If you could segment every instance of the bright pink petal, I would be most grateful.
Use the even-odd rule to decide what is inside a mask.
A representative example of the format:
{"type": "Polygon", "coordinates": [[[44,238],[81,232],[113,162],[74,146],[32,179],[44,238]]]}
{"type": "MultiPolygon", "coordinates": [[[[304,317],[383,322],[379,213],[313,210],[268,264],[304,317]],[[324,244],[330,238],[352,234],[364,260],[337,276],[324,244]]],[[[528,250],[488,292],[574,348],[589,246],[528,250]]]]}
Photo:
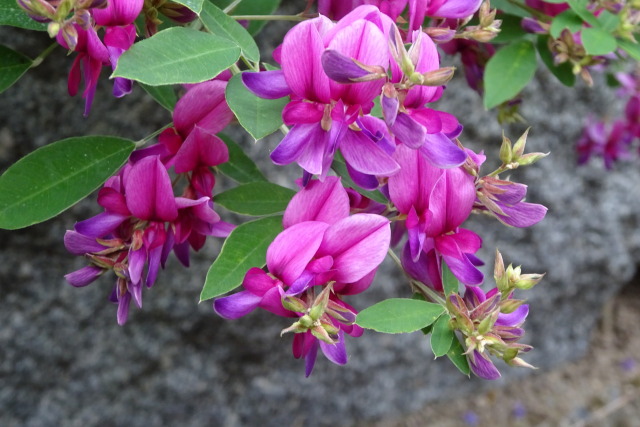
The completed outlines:
{"type": "Polygon", "coordinates": [[[297,223],[308,221],[320,221],[329,224],[333,224],[339,220],[348,216],[350,208],[348,195],[341,183],[340,177],[327,177],[324,182],[313,180],[293,197],[285,211],[283,221],[284,228],[287,228],[297,223]]]}
{"type": "Polygon", "coordinates": [[[213,134],[216,134],[229,124],[234,117],[233,113],[229,108],[225,100],[225,90],[227,82],[216,80],[212,80],[195,85],[177,102],[173,115],[174,125],[183,138],[186,138],[196,125],[213,134]]]}
{"type": "Polygon", "coordinates": [[[132,167],[125,182],[125,193],[127,200],[127,205],[133,216],[145,220],[173,221],[177,218],[178,214],[170,178],[166,169],[157,157],[148,157],[141,160],[132,167]]]}
{"type": "Polygon", "coordinates": [[[296,224],[286,229],[276,237],[267,250],[267,265],[271,274],[282,280],[286,286],[290,286],[303,272],[308,264],[314,256],[321,242],[324,234],[329,225],[325,223],[314,221],[308,221],[296,224]]]}

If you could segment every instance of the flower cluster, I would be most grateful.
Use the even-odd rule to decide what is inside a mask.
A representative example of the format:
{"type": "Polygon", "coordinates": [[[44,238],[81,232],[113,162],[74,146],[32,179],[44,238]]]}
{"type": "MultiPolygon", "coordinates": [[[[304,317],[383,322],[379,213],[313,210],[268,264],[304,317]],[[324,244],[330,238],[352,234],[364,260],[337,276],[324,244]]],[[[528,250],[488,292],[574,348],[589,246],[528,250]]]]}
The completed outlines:
{"type": "Polygon", "coordinates": [[[142,288],[154,286],[160,266],[164,266],[172,250],[184,265],[189,266],[189,247],[197,251],[204,245],[206,236],[226,237],[234,226],[223,221],[213,209],[212,196],[215,178],[210,168],[228,160],[227,147],[215,134],[228,124],[232,116],[224,100],[225,82],[212,81],[193,86],[178,103],[173,116],[175,127],[166,130],[159,138],[160,142],[145,149],[137,151],[119,173],[108,180],[98,194],[98,203],[104,208],[104,212],[86,220],[76,223],[74,229],[65,234],[65,245],[71,253],[85,256],[92,264],[65,276],[68,282],[74,286],[86,286],[108,270],[112,270],[118,278],[110,300],[118,303],[117,320],[121,325],[126,322],[132,297],[138,306],[142,307],[142,288]],[[178,178],[173,183],[169,174],[170,168],[187,182],[180,197],[174,197],[174,188],[178,178]]]}
{"type": "Polygon", "coordinates": [[[344,333],[356,337],[362,334],[362,328],[354,324],[356,310],[342,300],[342,296],[358,294],[367,289],[371,284],[378,266],[386,256],[390,240],[390,220],[377,214],[361,213],[349,215],[350,207],[348,195],[338,177],[328,177],[324,182],[313,180],[293,197],[285,212],[283,220],[284,231],[277,236],[267,251],[267,272],[257,268],[248,271],[242,284],[243,291],[215,300],[214,309],[221,316],[230,319],[239,318],[259,307],[280,316],[298,318],[296,322],[282,332],[294,332],[293,353],[296,358],[305,357],[307,377],[311,374],[319,347],[332,362],[343,365],[347,362],[344,333]]]}

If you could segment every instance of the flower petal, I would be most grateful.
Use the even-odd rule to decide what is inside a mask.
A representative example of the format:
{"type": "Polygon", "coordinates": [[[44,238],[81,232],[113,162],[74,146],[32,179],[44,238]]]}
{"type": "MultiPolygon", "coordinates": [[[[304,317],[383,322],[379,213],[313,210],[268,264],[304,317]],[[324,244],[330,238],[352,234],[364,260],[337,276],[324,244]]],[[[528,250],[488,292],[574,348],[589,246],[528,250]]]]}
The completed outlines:
{"type": "Polygon", "coordinates": [[[339,220],[349,215],[349,199],[346,191],[342,185],[340,177],[328,177],[323,181],[313,180],[305,187],[296,194],[289,203],[285,211],[283,221],[284,228],[287,228],[297,223],[308,221],[320,221],[329,224],[333,224],[339,220]]]}
{"type": "Polygon", "coordinates": [[[242,291],[235,294],[225,297],[215,299],[213,305],[214,311],[220,316],[227,319],[237,319],[251,312],[256,308],[257,308],[262,298],[247,291],[242,291]]]}
{"type": "Polygon", "coordinates": [[[245,86],[252,92],[261,98],[270,99],[278,99],[287,96],[291,93],[291,90],[287,84],[282,70],[276,70],[272,71],[252,72],[242,72],[242,80],[245,86]]]}

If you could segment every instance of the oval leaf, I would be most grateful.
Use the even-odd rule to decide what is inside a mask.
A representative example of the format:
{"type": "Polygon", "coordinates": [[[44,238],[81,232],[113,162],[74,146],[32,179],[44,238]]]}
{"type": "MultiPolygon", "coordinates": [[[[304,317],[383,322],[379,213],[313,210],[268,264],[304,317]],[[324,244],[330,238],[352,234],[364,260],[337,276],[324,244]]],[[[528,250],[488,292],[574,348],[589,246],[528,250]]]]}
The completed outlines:
{"type": "Polygon", "coordinates": [[[616,50],[617,46],[615,37],[605,30],[598,28],[591,27],[589,28],[583,28],[581,32],[581,40],[586,52],[591,55],[605,55],[616,50]]]}
{"type": "Polygon", "coordinates": [[[217,135],[224,141],[227,146],[229,154],[229,160],[217,167],[221,173],[233,179],[237,182],[243,184],[258,181],[266,181],[266,179],[255,163],[246,155],[240,146],[233,141],[228,136],[221,134],[217,135]]]}
{"type": "Polygon", "coordinates": [[[20,160],[9,168],[0,178],[0,229],[16,229],[26,227],[44,221],[57,215],[87,196],[101,185],[125,163],[135,146],[133,142],[125,139],[106,136],[90,136],[65,139],[38,149],[20,160]]]}
{"type": "Polygon", "coordinates": [[[438,304],[413,299],[391,298],[380,302],[363,310],[357,315],[356,322],[361,327],[374,330],[385,333],[407,333],[419,330],[431,324],[444,312],[444,308],[438,304]]]}
{"type": "Polygon", "coordinates": [[[446,355],[449,351],[453,343],[455,336],[453,331],[450,326],[450,317],[445,313],[438,318],[434,323],[432,328],[430,342],[433,351],[436,358],[446,355]]]}
{"type": "Polygon", "coordinates": [[[470,374],[470,369],[467,358],[464,354],[464,350],[465,351],[458,338],[454,336],[454,338],[451,347],[447,353],[447,356],[451,361],[464,375],[469,376],[470,374]]]}
{"type": "Polygon", "coordinates": [[[459,289],[459,282],[457,278],[453,274],[445,262],[442,262],[442,279],[445,295],[449,296],[453,293],[457,293],[459,289]]]}
{"type": "Polygon", "coordinates": [[[197,14],[200,14],[202,10],[204,1],[206,0],[171,0],[177,3],[181,4],[185,6],[197,14]]]}
{"type": "Polygon", "coordinates": [[[535,50],[533,44],[529,41],[523,40],[511,44],[501,49],[488,61],[484,76],[484,86],[485,90],[484,99],[484,105],[488,110],[514,97],[524,88],[534,75],[537,65],[535,50]]]}
{"type": "Polygon", "coordinates": [[[236,116],[239,122],[247,132],[251,134],[256,140],[260,139],[276,131],[282,124],[282,111],[284,107],[289,101],[288,97],[273,100],[269,99],[263,99],[255,95],[246,88],[241,79],[241,75],[239,74],[231,79],[227,85],[226,90],[226,100],[230,108],[236,116]]]}
{"type": "Polygon", "coordinates": [[[132,79],[153,86],[186,83],[199,83],[213,78],[236,62],[240,55],[240,49],[225,39],[211,34],[180,27],[175,27],[159,32],[150,38],[136,43],[119,58],[117,67],[112,76],[132,79]]]}
{"type": "Polygon", "coordinates": [[[245,223],[235,228],[226,239],[219,255],[208,271],[203,289],[200,298],[201,302],[229,292],[240,286],[247,271],[253,267],[263,267],[266,263],[266,253],[268,247],[282,229],[282,216],[272,216],[245,223]]]}
{"type": "Polygon", "coordinates": [[[214,202],[233,212],[245,215],[257,216],[266,215],[282,212],[286,209],[288,203],[295,194],[293,190],[265,181],[259,181],[245,184],[219,194],[215,197],[214,202]]]}
{"type": "Polygon", "coordinates": [[[47,31],[47,24],[37,22],[29,17],[23,9],[18,6],[16,0],[0,0],[0,26],[4,26],[4,25],[39,31],[47,31]]]}
{"type": "Polygon", "coordinates": [[[240,47],[243,55],[246,59],[255,62],[259,62],[260,58],[260,52],[252,36],[248,33],[246,29],[216,6],[208,1],[205,1],[200,16],[201,21],[210,32],[214,34],[232,41],[240,47]]]}
{"type": "Polygon", "coordinates": [[[177,102],[177,97],[173,85],[159,86],[152,86],[141,84],[142,88],[151,96],[153,97],[156,102],[172,113],[174,109],[177,102]]]}
{"type": "Polygon", "coordinates": [[[618,43],[621,48],[630,56],[637,61],[640,61],[640,44],[631,42],[631,41],[620,39],[622,40],[618,40],[618,43]]]}
{"type": "Polygon", "coordinates": [[[4,46],[0,45],[0,93],[12,86],[32,65],[33,61],[29,58],[4,46]]]}

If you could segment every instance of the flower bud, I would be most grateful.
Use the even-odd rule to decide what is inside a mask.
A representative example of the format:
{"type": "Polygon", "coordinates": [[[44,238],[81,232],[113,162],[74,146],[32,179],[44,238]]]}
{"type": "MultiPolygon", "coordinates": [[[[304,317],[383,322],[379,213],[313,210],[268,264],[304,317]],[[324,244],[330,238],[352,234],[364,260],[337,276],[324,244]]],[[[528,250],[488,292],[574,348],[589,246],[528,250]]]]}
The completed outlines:
{"type": "Polygon", "coordinates": [[[447,27],[429,27],[425,29],[425,33],[430,36],[431,39],[436,43],[446,43],[454,39],[456,31],[447,27]]]}
{"type": "Polygon", "coordinates": [[[530,129],[530,127],[525,130],[525,131],[516,142],[514,146],[513,147],[513,159],[516,160],[523,155],[527,140],[528,133],[530,129]]]}
{"type": "Polygon", "coordinates": [[[328,284],[323,290],[316,298],[313,303],[313,305],[309,312],[309,316],[315,321],[319,319],[325,312],[327,308],[329,301],[329,297],[331,292],[333,288],[332,284],[328,284]]]}
{"type": "Polygon", "coordinates": [[[294,296],[286,296],[282,300],[282,304],[285,309],[292,311],[301,313],[306,311],[306,305],[301,299],[294,296]]]}
{"type": "Polygon", "coordinates": [[[61,27],[60,23],[54,22],[50,22],[47,27],[47,31],[48,33],[51,38],[55,38],[59,32],[61,27]]]}
{"type": "Polygon", "coordinates": [[[519,289],[526,290],[530,289],[534,286],[541,281],[545,274],[523,274],[525,275],[520,275],[518,280],[514,284],[515,287],[519,289]]]}
{"type": "Polygon", "coordinates": [[[484,318],[479,324],[477,329],[479,333],[483,335],[488,333],[493,327],[495,323],[497,320],[499,313],[499,311],[493,311],[490,315],[484,318]]]}
{"type": "Polygon", "coordinates": [[[311,329],[310,329],[313,336],[322,341],[326,342],[330,344],[334,344],[337,342],[333,339],[332,339],[326,329],[319,325],[311,329]]]}
{"type": "Polygon", "coordinates": [[[422,74],[422,85],[429,86],[440,86],[445,84],[451,80],[453,76],[455,71],[455,67],[444,67],[436,70],[430,71],[422,74]]]}
{"type": "Polygon", "coordinates": [[[524,300],[506,299],[500,302],[500,312],[504,314],[508,314],[512,313],[524,303],[524,300]]]}
{"type": "Polygon", "coordinates": [[[62,27],[61,32],[63,38],[70,50],[75,50],[78,40],[78,33],[75,25],[71,23],[67,23],[62,27]]]}
{"type": "Polygon", "coordinates": [[[536,153],[530,153],[523,156],[517,160],[517,164],[524,166],[530,165],[545,157],[546,157],[551,153],[542,153],[538,152],[536,153]]]}
{"type": "Polygon", "coordinates": [[[504,135],[503,131],[503,138],[499,154],[499,158],[504,165],[511,163],[513,156],[513,151],[510,139],[504,135]]]}

